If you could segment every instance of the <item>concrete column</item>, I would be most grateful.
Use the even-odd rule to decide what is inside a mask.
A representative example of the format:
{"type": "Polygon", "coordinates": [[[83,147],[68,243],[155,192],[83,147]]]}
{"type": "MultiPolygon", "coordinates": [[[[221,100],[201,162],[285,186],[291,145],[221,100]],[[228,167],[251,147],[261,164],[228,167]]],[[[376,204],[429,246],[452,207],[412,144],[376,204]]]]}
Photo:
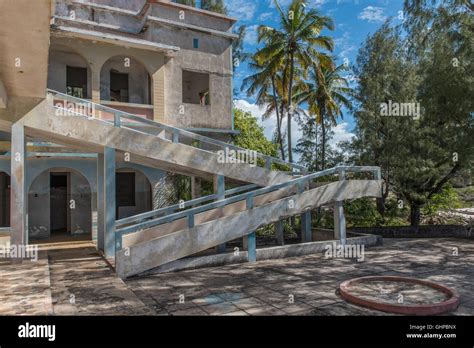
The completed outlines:
{"type": "MultiPolygon", "coordinates": [[[[335,238],[340,240],[342,244],[346,244],[346,224],[343,206],[343,201],[339,201],[334,203],[334,218],[335,234],[335,238]]],[[[340,170],[338,174],[339,176],[339,181],[345,181],[345,170],[340,170]]]]}
{"type": "Polygon", "coordinates": [[[274,224],[274,225],[277,242],[277,244],[281,246],[284,245],[284,223],[283,221],[279,221],[274,224]]]}
{"type": "MultiPolygon", "coordinates": [[[[10,244],[19,246],[28,244],[27,217],[27,208],[26,167],[26,155],[27,157],[25,131],[23,125],[17,124],[12,125],[11,146],[11,219],[11,237],[10,244]]],[[[19,258],[12,259],[12,263],[20,263],[23,261],[19,258]]]]}
{"type": "Polygon", "coordinates": [[[91,98],[94,103],[100,103],[101,98],[100,93],[100,80],[101,66],[95,66],[95,64],[91,66],[91,86],[92,94],[91,98]]]}
{"type": "MultiPolygon", "coordinates": [[[[213,177],[214,193],[218,195],[218,199],[221,200],[225,199],[225,177],[222,175],[216,175],[213,177]]],[[[217,246],[216,249],[217,253],[225,253],[226,249],[226,244],[224,243],[222,244],[217,246]]],[[[223,212],[221,209],[220,216],[223,216],[223,212]]]]}
{"type": "Polygon", "coordinates": [[[116,156],[116,152],[114,148],[104,147],[104,176],[103,174],[104,182],[103,207],[104,211],[104,224],[105,242],[104,249],[106,258],[115,258],[115,232],[116,210],[116,161],[115,163],[116,156]]]}
{"type": "MultiPolygon", "coordinates": [[[[253,231],[246,236],[245,235],[243,243],[244,245],[244,249],[246,249],[248,253],[248,262],[256,262],[256,233],[257,232],[253,231]]],[[[247,209],[253,209],[254,205],[253,201],[253,197],[249,197],[248,199],[247,197],[246,205],[247,209]]]]}
{"type": "Polygon", "coordinates": [[[166,106],[165,101],[165,87],[166,79],[165,81],[166,71],[166,65],[171,59],[163,56],[163,65],[153,75],[153,91],[150,91],[153,93],[154,115],[154,121],[158,122],[165,123],[166,106]]]}
{"type": "Polygon", "coordinates": [[[201,179],[197,177],[191,177],[191,190],[192,198],[193,200],[201,197],[201,191],[202,193],[201,184],[201,179]]]}
{"type": "Polygon", "coordinates": [[[302,242],[305,243],[312,242],[312,234],[311,211],[308,211],[301,215],[301,230],[302,242]]]}
{"type": "Polygon", "coordinates": [[[334,205],[334,216],[335,234],[335,238],[340,240],[342,244],[345,244],[346,240],[346,223],[343,206],[343,202],[341,200],[340,202],[336,202],[334,205]]]}
{"type": "MultiPolygon", "coordinates": [[[[311,219],[311,211],[308,211],[300,215],[301,219],[301,234],[302,242],[304,243],[311,242],[312,240],[311,219]]],[[[305,190],[305,186],[301,185],[297,188],[299,193],[303,193],[305,190]]]]}
{"type": "Polygon", "coordinates": [[[99,153],[97,159],[97,216],[98,214],[97,221],[97,246],[98,250],[104,251],[105,241],[104,226],[104,206],[105,208],[104,201],[104,155],[99,153]]]}

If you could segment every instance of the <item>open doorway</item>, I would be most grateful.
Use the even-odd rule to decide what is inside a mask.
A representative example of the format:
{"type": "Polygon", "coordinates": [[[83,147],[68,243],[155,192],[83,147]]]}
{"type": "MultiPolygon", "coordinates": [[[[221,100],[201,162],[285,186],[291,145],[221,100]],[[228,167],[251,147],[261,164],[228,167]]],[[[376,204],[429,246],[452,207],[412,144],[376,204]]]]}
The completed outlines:
{"type": "Polygon", "coordinates": [[[69,177],[68,173],[50,173],[50,228],[51,234],[66,234],[69,230],[69,223],[70,219],[68,206],[69,186],[69,177]]]}

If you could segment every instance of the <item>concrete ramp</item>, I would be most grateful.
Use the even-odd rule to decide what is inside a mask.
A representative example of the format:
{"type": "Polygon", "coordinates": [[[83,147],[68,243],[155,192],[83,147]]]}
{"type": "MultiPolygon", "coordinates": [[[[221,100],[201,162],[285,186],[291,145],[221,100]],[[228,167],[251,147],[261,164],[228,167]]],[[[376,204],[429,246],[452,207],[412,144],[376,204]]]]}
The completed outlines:
{"type": "Polygon", "coordinates": [[[250,209],[213,220],[196,226],[192,228],[188,228],[137,244],[132,245],[117,252],[116,257],[116,266],[117,274],[122,278],[130,277],[171,262],[197,253],[227,242],[246,236],[262,226],[277,222],[283,219],[300,214],[327,204],[366,197],[381,197],[382,187],[380,180],[344,180],[313,189],[281,199],[250,209]]]}
{"type": "Polygon", "coordinates": [[[215,152],[208,151],[181,143],[168,140],[163,137],[148,133],[134,128],[135,125],[128,126],[124,124],[117,126],[112,121],[79,115],[63,115],[53,104],[53,100],[47,98],[32,111],[19,121],[24,127],[27,135],[39,138],[86,151],[101,153],[105,147],[113,148],[124,154],[130,154],[130,161],[136,163],[190,176],[196,176],[211,179],[215,175],[221,175],[239,182],[256,184],[260,186],[267,186],[288,181],[293,177],[285,172],[275,171],[245,163],[221,163],[219,155],[215,152]]]}

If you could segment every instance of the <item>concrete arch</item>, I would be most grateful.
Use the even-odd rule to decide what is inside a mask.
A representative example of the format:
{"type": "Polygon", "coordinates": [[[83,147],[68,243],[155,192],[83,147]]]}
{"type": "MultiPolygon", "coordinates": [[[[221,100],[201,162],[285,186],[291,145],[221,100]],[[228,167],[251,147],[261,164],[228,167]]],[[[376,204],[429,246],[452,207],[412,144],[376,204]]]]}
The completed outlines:
{"type": "Polygon", "coordinates": [[[72,159],[53,158],[37,159],[29,159],[26,182],[27,191],[29,191],[31,185],[35,178],[45,171],[49,170],[70,171],[75,171],[85,177],[91,188],[92,192],[97,192],[96,160],[94,159],[87,160],[83,159],[80,161],[72,159]]]}
{"type": "Polygon", "coordinates": [[[153,75],[147,65],[141,60],[133,55],[125,54],[110,56],[100,67],[100,100],[111,101],[115,98],[125,99],[124,102],[135,104],[144,104],[149,105],[153,104],[153,75]],[[110,74],[112,70],[118,74],[128,74],[128,96],[122,95],[112,95],[111,88],[111,79],[110,74]]]}
{"type": "Polygon", "coordinates": [[[117,219],[120,219],[139,214],[153,210],[153,183],[145,172],[134,166],[122,165],[124,166],[117,167],[116,172],[117,176],[116,177],[117,188],[116,195],[116,205],[117,203],[116,213],[117,219]]]}
{"type": "Polygon", "coordinates": [[[87,69],[87,86],[86,95],[83,95],[84,99],[90,99],[92,95],[92,69],[91,64],[87,58],[82,52],[71,45],[60,43],[53,43],[50,47],[49,53],[48,80],[48,88],[64,93],[67,93],[66,86],[66,74],[67,66],[87,69]]]}
{"type": "Polygon", "coordinates": [[[82,234],[86,234],[93,235],[93,229],[95,198],[93,187],[89,178],[78,170],[74,168],[61,166],[59,167],[51,167],[43,170],[30,180],[28,186],[28,202],[27,206],[28,216],[28,238],[46,238],[50,237],[53,230],[64,228],[63,234],[75,235],[82,234]],[[67,180],[64,188],[58,188],[52,185],[54,176],[67,180]]]}

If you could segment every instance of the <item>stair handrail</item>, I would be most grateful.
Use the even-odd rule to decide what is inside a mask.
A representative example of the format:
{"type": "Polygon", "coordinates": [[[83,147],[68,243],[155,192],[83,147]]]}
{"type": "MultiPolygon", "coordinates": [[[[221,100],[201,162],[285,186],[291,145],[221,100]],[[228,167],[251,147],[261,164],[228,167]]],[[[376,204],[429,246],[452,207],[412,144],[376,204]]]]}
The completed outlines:
{"type": "MultiPolygon", "coordinates": [[[[205,203],[214,201],[219,200],[220,196],[217,194],[213,194],[176,204],[158,209],[143,213],[118,220],[116,220],[115,226],[117,228],[132,224],[137,224],[144,221],[148,219],[155,218],[172,214],[180,210],[199,205],[205,203]]],[[[254,184],[243,186],[231,189],[225,191],[224,197],[227,197],[247,191],[253,190],[259,187],[258,185],[254,184]]]]}
{"type": "Polygon", "coordinates": [[[116,237],[120,248],[121,242],[123,236],[160,225],[172,222],[179,219],[188,218],[188,228],[194,227],[194,215],[210,210],[224,207],[228,205],[242,201],[246,201],[253,200],[255,197],[282,189],[297,186],[300,194],[307,189],[307,184],[311,181],[318,178],[330,175],[338,174],[340,180],[345,180],[345,176],[347,172],[357,173],[368,172],[373,174],[375,180],[381,180],[381,171],[380,167],[370,166],[339,166],[328,169],[290,180],[286,182],[273,185],[258,189],[204,205],[180,212],[176,212],[172,214],[147,221],[143,221],[137,224],[117,229],[116,230],[116,237]]]}
{"type": "MultiPolygon", "coordinates": [[[[218,147],[222,149],[227,149],[237,151],[251,151],[256,153],[257,157],[265,162],[265,168],[271,170],[271,164],[277,164],[290,167],[293,174],[296,168],[302,174],[308,173],[307,168],[299,164],[287,162],[277,158],[262,154],[256,151],[247,149],[211,138],[189,131],[176,127],[143,118],[133,114],[90,101],[90,100],[78,98],[73,96],[50,89],[47,89],[47,94],[50,94],[72,102],[81,103],[87,103],[93,105],[96,110],[107,112],[114,115],[114,125],[117,127],[123,127],[122,118],[130,120],[149,126],[151,126],[162,129],[171,133],[172,135],[172,141],[175,143],[179,143],[180,135],[206,144],[210,144],[218,147]]],[[[75,113],[89,118],[90,116],[75,113]]],[[[126,128],[133,129],[133,128],[126,127],[126,128]]]]}

